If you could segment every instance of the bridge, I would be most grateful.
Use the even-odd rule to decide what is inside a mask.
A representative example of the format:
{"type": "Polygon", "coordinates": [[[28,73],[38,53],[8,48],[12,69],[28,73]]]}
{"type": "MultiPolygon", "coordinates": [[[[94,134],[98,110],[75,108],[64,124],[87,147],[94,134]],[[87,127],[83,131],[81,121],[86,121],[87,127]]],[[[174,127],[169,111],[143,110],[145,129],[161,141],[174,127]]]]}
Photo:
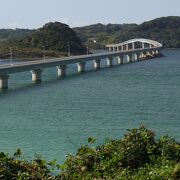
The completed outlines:
{"type": "Polygon", "coordinates": [[[74,56],[61,58],[47,59],[28,62],[16,63],[17,64],[1,65],[0,68],[0,89],[7,89],[8,87],[8,79],[11,73],[12,74],[26,71],[30,71],[32,75],[32,81],[35,82],[40,82],[43,69],[52,67],[56,67],[58,77],[62,77],[66,75],[66,68],[67,68],[69,64],[77,64],[77,69],[79,73],[85,72],[86,67],[85,69],[86,62],[91,61],[93,61],[94,69],[96,70],[100,69],[101,65],[101,60],[106,59],[107,63],[107,66],[110,67],[113,65],[113,61],[117,60],[117,65],[121,65],[125,63],[130,63],[135,62],[146,59],[156,57],[159,53],[162,47],[162,45],[156,41],[144,39],[134,39],[121,43],[117,44],[107,45],[108,48],[109,46],[110,51],[108,52],[93,54],[88,55],[74,56]],[[141,47],[140,48],[139,43],[141,43],[141,47]],[[126,46],[126,49],[123,47],[126,46]]]}
{"type": "Polygon", "coordinates": [[[132,39],[121,43],[115,44],[106,45],[107,48],[109,48],[109,51],[123,51],[127,50],[126,51],[131,49],[135,50],[133,49],[138,49],[142,48],[142,49],[146,48],[157,47],[161,48],[163,45],[160,43],[156,41],[148,39],[132,39]]]}

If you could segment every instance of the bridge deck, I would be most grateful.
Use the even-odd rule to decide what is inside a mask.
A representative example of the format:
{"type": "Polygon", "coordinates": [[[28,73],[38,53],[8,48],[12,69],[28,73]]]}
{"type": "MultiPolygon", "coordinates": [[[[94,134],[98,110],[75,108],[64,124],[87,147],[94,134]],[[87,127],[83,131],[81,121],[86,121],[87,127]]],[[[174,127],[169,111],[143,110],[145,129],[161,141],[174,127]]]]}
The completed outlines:
{"type": "Polygon", "coordinates": [[[65,65],[82,62],[90,61],[99,59],[103,59],[111,57],[114,57],[122,55],[126,55],[146,51],[153,50],[157,50],[161,48],[153,47],[151,48],[138,49],[132,50],[124,51],[108,52],[95,54],[76,56],[60,58],[49,59],[34,61],[17,63],[10,65],[12,64],[6,65],[1,65],[0,68],[0,74],[9,74],[21,72],[36,69],[42,69],[57,66],[61,65],[65,65]]]}

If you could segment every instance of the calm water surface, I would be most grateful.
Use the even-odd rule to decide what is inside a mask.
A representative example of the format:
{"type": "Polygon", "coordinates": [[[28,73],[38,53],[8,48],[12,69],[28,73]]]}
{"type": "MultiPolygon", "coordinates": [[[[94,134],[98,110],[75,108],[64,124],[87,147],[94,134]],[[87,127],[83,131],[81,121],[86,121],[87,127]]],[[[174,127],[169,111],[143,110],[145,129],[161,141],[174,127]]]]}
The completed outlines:
{"type": "MultiPolygon", "coordinates": [[[[86,139],[90,136],[96,137],[98,143],[102,143],[107,138],[121,138],[128,128],[138,127],[142,123],[146,126],[153,129],[158,136],[168,134],[180,141],[180,50],[164,50],[165,57],[109,68],[104,68],[96,72],[91,72],[92,67],[92,63],[89,63],[87,68],[88,72],[81,75],[77,75],[75,65],[68,67],[68,76],[61,80],[56,78],[56,69],[52,68],[44,70],[43,75],[43,83],[35,85],[31,83],[31,73],[25,72],[11,75],[10,79],[9,90],[0,92],[0,151],[5,151],[11,153],[20,147],[24,153],[26,158],[31,158],[35,153],[40,154],[47,159],[58,159],[59,163],[65,159],[65,155],[69,153],[74,153],[77,148],[82,144],[86,143],[86,139]]],[[[105,66],[105,61],[102,65],[105,66]]]]}

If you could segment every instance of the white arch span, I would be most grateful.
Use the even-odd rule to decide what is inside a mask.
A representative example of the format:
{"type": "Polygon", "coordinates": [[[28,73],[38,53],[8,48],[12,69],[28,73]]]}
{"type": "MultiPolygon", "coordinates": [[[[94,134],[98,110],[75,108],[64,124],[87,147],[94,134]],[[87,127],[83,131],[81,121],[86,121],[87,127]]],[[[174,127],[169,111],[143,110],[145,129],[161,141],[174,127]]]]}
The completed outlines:
{"type": "Polygon", "coordinates": [[[117,49],[121,48],[123,51],[123,47],[126,46],[126,50],[130,49],[128,47],[129,44],[132,44],[132,49],[138,49],[136,48],[135,47],[135,43],[141,43],[142,45],[141,49],[142,48],[145,48],[146,47],[145,44],[148,44],[150,48],[151,47],[160,48],[164,46],[160,43],[156,41],[149,39],[139,38],[135,38],[137,39],[132,39],[127,41],[115,44],[112,44],[106,45],[106,47],[111,48],[119,48],[117,49]]]}

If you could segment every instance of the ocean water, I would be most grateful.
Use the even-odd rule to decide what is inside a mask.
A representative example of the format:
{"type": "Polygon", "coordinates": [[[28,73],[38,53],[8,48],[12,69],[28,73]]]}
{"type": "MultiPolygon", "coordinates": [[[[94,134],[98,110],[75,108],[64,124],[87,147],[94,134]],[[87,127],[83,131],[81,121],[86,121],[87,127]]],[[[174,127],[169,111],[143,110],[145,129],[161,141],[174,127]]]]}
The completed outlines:
{"type": "Polygon", "coordinates": [[[75,65],[68,66],[67,77],[62,79],[57,79],[56,68],[50,68],[43,71],[42,84],[33,84],[31,81],[31,76],[30,72],[25,72],[11,75],[9,81],[9,90],[0,92],[0,151],[4,151],[11,154],[18,148],[22,149],[25,158],[31,158],[36,154],[40,154],[46,159],[57,159],[60,163],[65,159],[65,155],[69,153],[75,153],[77,148],[81,145],[86,143],[88,137],[92,136],[96,138],[96,144],[102,144],[106,138],[121,138],[127,129],[137,127],[142,124],[149,128],[154,130],[157,136],[168,134],[180,142],[180,50],[163,50],[164,57],[119,66],[115,65],[111,68],[106,68],[106,63],[102,61],[102,69],[94,72],[92,69],[92,62],[88,63],[87,72],[82,74],[77,74],[75,65]]]}

